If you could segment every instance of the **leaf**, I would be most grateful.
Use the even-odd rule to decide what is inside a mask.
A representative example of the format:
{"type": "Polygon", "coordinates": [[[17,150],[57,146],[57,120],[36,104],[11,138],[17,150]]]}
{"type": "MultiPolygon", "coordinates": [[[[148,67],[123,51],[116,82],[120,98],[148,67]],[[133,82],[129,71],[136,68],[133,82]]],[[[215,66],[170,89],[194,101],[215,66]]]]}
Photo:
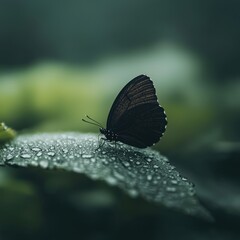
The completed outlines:
{"type": "Polygon", "coordinates": [[[0,144],[6,143],[7,142],[11,140],[16,136],[16,132],[12,129],[6,126],[5,123],[1,122],[3,123],[0,123],[0,144]]]}
{"type": "Polygon", "coordinates": [[[98,145],[98,140],[96,135],[92,134],[68,133],[58,133],[56,134],[46,134],[24,135],[19,136],[10,143],[6,144],[0,148],[0,165],[15,165],[25,167],[30,166],[53,169],[53,168],[62,169],[85,174],[92,179],[104,180],[109,184],[118,186],[132,196],[140,195],[147,200],[169,207],[177,209],[189,214],[198,216],[210,220],[211,216],[199,203],[195,195],[195,191],[193,185],[189,182],[176,171],[174,167],[170,165],[166,157],[151,149],[140,149],[119,143],[115,146],[107,142],[101,148],[97,149],[98,145]]]}

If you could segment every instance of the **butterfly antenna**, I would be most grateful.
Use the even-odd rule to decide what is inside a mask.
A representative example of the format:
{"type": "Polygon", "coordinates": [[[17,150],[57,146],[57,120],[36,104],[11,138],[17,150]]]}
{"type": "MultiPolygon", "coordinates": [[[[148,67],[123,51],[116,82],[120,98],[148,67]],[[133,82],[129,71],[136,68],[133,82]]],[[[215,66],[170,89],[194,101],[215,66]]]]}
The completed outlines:
{"type": "Polygon", "coordinates": [[[88,123],[102,128],[102,126],[96,123],[88,121],[84,119],[82,119],[82,121],[88,123]]]}
{"type": "Polygon", "coordinates": [[[102,124],[93,119],[87,115],[86,116],[86,117],[96,123],[100,126],[103,127],[102,124]]]}

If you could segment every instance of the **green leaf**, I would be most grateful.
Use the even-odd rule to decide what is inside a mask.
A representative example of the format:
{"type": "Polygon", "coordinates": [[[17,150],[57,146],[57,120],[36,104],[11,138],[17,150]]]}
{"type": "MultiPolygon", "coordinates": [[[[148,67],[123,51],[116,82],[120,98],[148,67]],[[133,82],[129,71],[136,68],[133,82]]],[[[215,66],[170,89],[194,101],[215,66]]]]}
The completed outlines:
{"type": "Polygon", "coordinates": [[[174,167],[170,165],[166,157],[151,149],[139,149],[119,143],[115,146],[107,142],[101,148],[97,149],[98,145],[98,137],[94,134],[66,133],[46,134],[24,135],[19,136],[11,142],[6,144],[0,148],[0,165],[15,165],[25,167],[30,166],[53,169],[62,169],[85,174],[92,179],[97,179],[106,181],[109,185],[116,185],[132,196],[140,196],[150,201],[169,207],[177,209],[189,214],[211,219],[210,214],[199,203],[196,197],[193,185],[189,182],[176,171],[174,167]]]}
{"type": "Polygon", "coordinates": [[[0,123],[0,144],[6,143],[7,142],[13,139],[14,139],[15,135],[16,137],[16,132],[12,129],[6,126],[5,123],[1,122],[3,123],[0,123]]]}

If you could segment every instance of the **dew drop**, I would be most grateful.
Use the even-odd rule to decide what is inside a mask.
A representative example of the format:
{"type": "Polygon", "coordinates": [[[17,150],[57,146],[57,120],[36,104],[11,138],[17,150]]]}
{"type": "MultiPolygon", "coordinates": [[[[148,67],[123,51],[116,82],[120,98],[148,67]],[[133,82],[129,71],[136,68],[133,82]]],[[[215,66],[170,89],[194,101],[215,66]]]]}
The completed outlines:
{"type": "Polygon", "coordinates": [[[35,148],[32,148],[32,151],[38,152],[42,150],[41,149],[37,147],[33,147],[35,148]]]}
{"type": "Polygon", "coordinates": [[[91,158],[93,156],[90,154],[84,154],[83,153],[82,158],[91,158]]]}
{"type": "Polygon", "coordinates": [[[116,185],[117,183],[117,179],[112,177],[108,176],[106,179],[107,182],[112,185],[116,185]]]}
{"type": "Polygon", "coordinates": [[[47,168],[48,166],[48,161],[44,160],[41,160],[39,163],[39,165],[43,168],[47,168]]]}
{"type": "Polygon", "coordinates": [[[154,179],[153,184],[157,185],[159,183],[157,182],[159,181],[155,180],[154,179]]]}
{"type": "Polygon", "coordinates": [[[105,159],[102,159],[102,163],[103,163],[106,165],[110,163],[106,160],[108,159],[103,158],[105,159]]]}
{"type": "Polygon", "coordinates": [[[137,190],[133,189],[129,189],[131,190],[128,190],[129,195],[133,197],[137,197],[138,195],[138,194],[137,190]]]}
{"type": "Polygon", "coordinates": [[[7,162],[8,161],[13,159],[15,157],[11,154],[8,154],[6,157],[7,162]]]}
{"type": "Polygon", "coordinates": [[[124,166],[129,167],[130,165],[130,163],[126,161],[123,162],[124,166]]]}
{"type": "Polygon", "coordinates": [[[55,156],[55,152],[48,152],[47,155],[51,156],[51,157],[55,156]]]}
{"type": "MultiPolygon", "coordinates": [[[[37,161],[31,161],[31,165],[34,166],[38,166],[38,165],[37,161]]],[[[35,160],[37,160],[36,157],[35,160]]]]}
{"type": "Polygon", "coordinates": [[[42,155],[42,152],[39,152],[35,155],[39,157],[42,155]]]}
{"type": "Polygon", "coordinates": [[[22,154],[19,156],[25,159],[27,159],[31,158],[31,155],[30,154],[22,154]]]}
{"type": "Polygon", "coordinates": [[[147,175],[147,180],[150,180],[148,181],[152,180],[152,175],[147,175]]]}
{"type": "Polygon", "coordinates": [[[64,148],[63,150],[62,148],[63,153],[66,153],[64,154],[68,153],[68,149],[64,148]]]}
{"type": "Polygon", "coordinates": [[[179,182],[176,180],[171,180],[172,185],[173,184],[177,184],[179,182]]]}
{"type": "Polygon", "coordinates": [[[121,174],[115,171],[113,173],[116,178],[120,180],[124,180],[124,176],[121,174]]]}
{"type": "Polygon", "coordinates": [[[176,188],[174,187],[168,187],[167,186],[166,191],[171,192],[175,192],[176,190],[176,188]]]}

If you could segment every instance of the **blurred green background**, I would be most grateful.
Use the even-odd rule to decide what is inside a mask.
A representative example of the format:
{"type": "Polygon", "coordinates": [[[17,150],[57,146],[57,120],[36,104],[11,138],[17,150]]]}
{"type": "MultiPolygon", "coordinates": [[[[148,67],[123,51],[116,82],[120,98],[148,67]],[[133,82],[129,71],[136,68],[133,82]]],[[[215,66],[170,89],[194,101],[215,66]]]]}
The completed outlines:
{"type": "Polygon", "coordinates": [[[119,91],[129,80],[142,73],[150,76],[154,83],[160,104],[165,108],[168,118],[168,127],[163,139],[154,147],[170,158],[170,162],[195,183],[199,197],[203,203],[212,213],[216,219],[216,223],[208,223],[149,204],[140,199],[131,199],[119,190],[110,188],[101,183],[93,182],[82,176],[63,172],[50,172],[33,169],[0,169],[0,239],[64,239],[68,238],[91,239],[173,239],[177,237],[181,239],[239,239],[240,235],[237,227],[240,219],[239,162],[240,144],[239,139],[240,123],[240,67],[240,27],[239,1],[175,0],[142,0],[102,1],[72,0],[67,1],[47,0],[36,1],[26,0],[0,0],[0,119],[20,133],[72,131],[99,132],[96,127],[84,123],[80,120],[86,113],[104,125],[111,105],[119,91]]]}

